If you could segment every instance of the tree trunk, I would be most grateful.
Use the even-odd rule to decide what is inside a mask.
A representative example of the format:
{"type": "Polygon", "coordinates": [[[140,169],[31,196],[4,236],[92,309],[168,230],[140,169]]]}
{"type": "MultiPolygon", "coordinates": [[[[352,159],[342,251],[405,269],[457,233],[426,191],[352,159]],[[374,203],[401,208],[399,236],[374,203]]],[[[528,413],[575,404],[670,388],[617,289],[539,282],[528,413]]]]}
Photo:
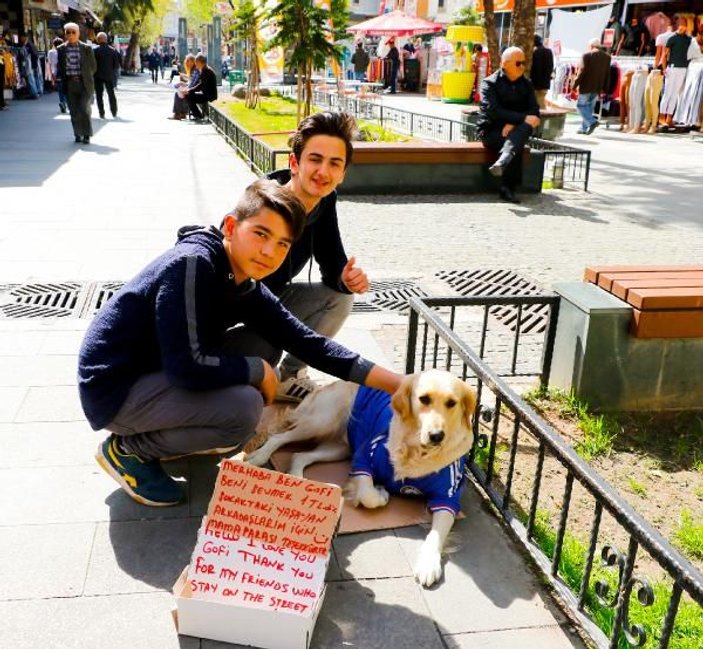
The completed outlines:
{"type": "Polygon", "coordinates": [[[500,55],[496,30],[496,25],[494,9],[494,0],[484,0],[484,27],[486,35],[488,50],[492,71],[498,70],[500,66],[500,55]]]}
{"type": "Polygon", "coordinates": [[[249,49],[249,57],[250,63],[245,103],[248,108],[253,109],[258,106],[260,99],[259,93],[260,77],[260,73],[258,52],[257,41],[255,37],[249,39],[250,46],[249,49]]]}
{"type": "Polygon", "coordinates": [[[531,66],[534,43],[535,21],[535,0],[515,0],[513,12],[513,30],[511,44],[521,48],[525,54],[525,74],[529,76],[531,66]]]}
{"type": "MultiPolygon", "coordinates": [[[[131,32],[127,50],[123,62],[122,61],[123,70],[127,73],[131,73],[131,64],[134,57],[139,38],[139,26],[135,24],[132,32],[131,32]]],[[[136,69],[140,70],[140,62],[136,61],[136,69]]]]}
{"type": "Polygon", "coordinates": [[[302,118],[303,90],[303,85],[304,67],[302,62],[297,63],[297,70],[296,74],[297,82],[297,97],[296,113],[297,123],[299,124],[302,118]]]}
{"type": "Polygon", "coordinates": [[[308,117],[311,113],[312,107],[312,81],[313,63],[311,60],[307,62],[307,66],[305,84],[305,100],[304,117],[308,117]]]}

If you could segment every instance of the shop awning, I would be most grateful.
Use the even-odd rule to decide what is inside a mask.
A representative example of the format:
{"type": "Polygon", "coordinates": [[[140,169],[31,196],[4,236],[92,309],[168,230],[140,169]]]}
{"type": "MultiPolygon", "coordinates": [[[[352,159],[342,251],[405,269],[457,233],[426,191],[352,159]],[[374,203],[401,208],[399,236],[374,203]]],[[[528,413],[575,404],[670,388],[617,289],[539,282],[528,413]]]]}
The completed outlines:
{"type": "MultiPolygon", "coordinates": [[[[614,0],[536,0],[536,9],[564,8],[575,7],[595,6],[609,4],[613,4],[614,0]]],[[[514,0],[494,0],[494,13],[505,12],[512,12],[514,5],[514,0]]],[[[476,0],[476,10],[481,13],[484,12],[484,7],[483,0],[476,0]]],[[[644,2],[649,0],[640,0],[644,2]]]]}

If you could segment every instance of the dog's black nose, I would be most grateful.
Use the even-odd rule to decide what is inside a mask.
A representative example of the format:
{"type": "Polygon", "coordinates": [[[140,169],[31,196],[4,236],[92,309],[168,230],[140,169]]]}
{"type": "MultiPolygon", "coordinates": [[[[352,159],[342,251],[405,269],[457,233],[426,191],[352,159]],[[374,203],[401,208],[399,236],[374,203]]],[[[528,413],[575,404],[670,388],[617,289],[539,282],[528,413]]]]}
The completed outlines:
{"type": "Polygon", "coordinates": [[[429,434],[429,439],[432,444],[437,444],[441,443],[444,438],[444,432],[440,430],[441,431],[436,431],[429,434]]]}

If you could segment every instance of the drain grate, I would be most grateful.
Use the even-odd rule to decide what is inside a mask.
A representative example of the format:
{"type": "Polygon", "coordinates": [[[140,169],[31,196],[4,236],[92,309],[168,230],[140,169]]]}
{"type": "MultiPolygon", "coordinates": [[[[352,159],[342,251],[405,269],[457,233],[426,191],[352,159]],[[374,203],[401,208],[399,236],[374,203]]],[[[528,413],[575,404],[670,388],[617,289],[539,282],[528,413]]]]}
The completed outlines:
{"type": "Polygon", "coordinates": [[[64,283],[50,283],[19,285],[5,285],[0,288],[0,311],[6,318],[32,318],[73,317],[77,316],[84,302],[83,290],[84,284],[77,282],[68,282],[64,283]]]}
{"type": "Polygon", "coordinates": [[[84,312],[80,315],[83,317],[93,317],[105,304],[124,284],[124,282],[114,281],[109,281],[105,282],[100,282],[90,285],[90,294],[84,312]]]}
{"type": "Polygon", "coordinates": [[[416,283],[408,280],[380,280],[370,282],[369,292],[357,298],[354,303],[352,311],[356,313],[390,311],[401,314],[408,314],[407,300],[411,297],[428,297],[427,293],[420,288],[416,283]]]}
{"type": "MultiPolygon", "coordinates": [[[[436,276],[446,282],[453,288],[462,295],[494,296],[509,295],[544,295],[543,289],[513,271],[504,269],[478,269],[470,270],[437,271],[436,276]]],[[[548,324],[549,308],[545,305],[523,305],[519,324],[520,332],[537,334],[544,333],[548,324]]],[[[514,306],[498,305],[489,308],[489,313],[513,331],[517,329],[518,308],[514,306]]]]}

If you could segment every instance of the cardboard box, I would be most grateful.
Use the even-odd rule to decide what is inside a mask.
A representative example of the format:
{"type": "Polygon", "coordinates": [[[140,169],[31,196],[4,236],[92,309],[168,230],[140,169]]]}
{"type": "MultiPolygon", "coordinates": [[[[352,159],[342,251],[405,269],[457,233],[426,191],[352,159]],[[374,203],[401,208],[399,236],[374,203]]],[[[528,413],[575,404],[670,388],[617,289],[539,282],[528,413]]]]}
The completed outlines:
{"type": "Polygon", "coordinates": [[[341,489],[335,485],[289,476],[280,472],[257,468],[234,460],[223,460],[208,510],[200,528],[191,561],[174,586],[176,605],[175,621],[180,634],[270,649],[308,649],[326,589],[324,580],[330,556],[332,539],[338,526],[342,503],[341,489]]]}

